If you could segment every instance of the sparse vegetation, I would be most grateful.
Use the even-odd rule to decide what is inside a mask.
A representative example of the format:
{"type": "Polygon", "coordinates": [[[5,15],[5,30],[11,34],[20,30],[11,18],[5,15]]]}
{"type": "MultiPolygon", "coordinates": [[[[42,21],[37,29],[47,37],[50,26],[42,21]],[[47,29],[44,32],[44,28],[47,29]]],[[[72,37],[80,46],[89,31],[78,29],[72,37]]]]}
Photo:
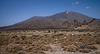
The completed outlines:
{"type": "Polygon", "coordinates": [[[35,54],[46,54],[45,51],[47,51],[56,52],[57,50],[52,48],[50,44],[52,43],[53,44],[59,44],[59,47],[63,48],[63,51],[74,52],[78,52],[76,51],[83,53],[88,53],[94,51],[96,52],[94,53],[99,53],[97,52],[95,51],[98,50],[98,47],[94,46],[96,45],[100,45],[100,38],[99,34],[100,36],[99,32],[96,32],[96,33],[92,31],[90,32],[91,31],[87,32],[89,31],[82,32],[84,31],[81,32],[76,30],[71,31],[73,30],[69,31],[67,29],[67,33],[66,30],[49,30],[43,31],[45,30],[41,31],[35,30],[35,32],[30,30],[31,31],[1,31],[0,36],[0,53],[5,54],[28,54],[32,53],[35,54]],[[6,49],[2,51],[1,49],[6,49]],[[6,46],[5,48],[3,47],[6,46]]]}

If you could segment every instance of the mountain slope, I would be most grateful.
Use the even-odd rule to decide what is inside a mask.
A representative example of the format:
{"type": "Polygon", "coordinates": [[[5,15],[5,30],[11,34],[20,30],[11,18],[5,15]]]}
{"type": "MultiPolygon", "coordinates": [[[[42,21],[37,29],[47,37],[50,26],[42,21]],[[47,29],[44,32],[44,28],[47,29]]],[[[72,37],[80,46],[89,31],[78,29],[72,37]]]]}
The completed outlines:
{"type": "Polygon", "coordinates": [[[85,24],[90,21],[92,20],[92,18],[79,13],[67,10],[67,11],[60,13],[55,14],[51,16],[41,17],[38,16],[30,18],[22,22],[20,22],[16,24],[10,26],[4,27],[1,28],[4,30],[25,30],[28,29],[26,30],[33,29],[62,29],[66,28],[70,29],[68,28],[72,29],[81,25],[85,24]]]}

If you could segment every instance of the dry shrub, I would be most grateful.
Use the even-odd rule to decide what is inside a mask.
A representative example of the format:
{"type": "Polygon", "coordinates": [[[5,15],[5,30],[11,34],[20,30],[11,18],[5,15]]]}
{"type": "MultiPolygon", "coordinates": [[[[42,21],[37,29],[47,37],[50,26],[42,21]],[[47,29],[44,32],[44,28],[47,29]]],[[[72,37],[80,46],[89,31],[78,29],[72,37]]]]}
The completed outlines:
{"type": "Polygon", "coordinates": [[[29,51],[36,53],[39,51],[35,48],[33,48],[29,51]]]}
{"type": "Polygon", "coordinates": [[[63,50],[66,51],[67,49],[67,47],[63,47],[63,50]]]}
{"type": "Polygon", "coordinates": [[[77,51],[76,48],[78,48],[74,45],[69,45],[68,47],[67,45],[67,50],[71,52],[76,52],[77,51]]]}
{"type": "Polygon", "coordinates": [[[43,50],[36,48],[32,48],[30,51],[37,54],[45,54],[43,51],[43,50]]]}
{"type": "Polygon", "coordinates": [[[89,49],[79,49],[79,52],[88,53],[92,51],[89,49]]]}
{"type": "Polygon", "coordinates": [[[38,50],[37,54],[45,54],[42,50],[38,50]]]}
{"type": "Polygon", "coordinates": [[[17,54],[27,54],[26,51],[18,51],[17,54]]]}
{"type": "Polygon", "coordinates": [[[11,47],[10,47],[6,50],[9,52],[14,52],[14,53],[22,50],[22,47],[20,46],[13,46],[11,47]]]}
{"type": "Polygon", "coordinates": [[[0,35],[0,46],[8,43],[9,36],[8,38],[8,36],[0,35]]]}
{"type": "Polygon", "coordinates": [[[17,36],[12,36],[12,38],[16,39],[14,40],[18,40],[21,39],[17,36]]]}
{"type": "Polygon", "coordinates": [[[96,44],[100,44],[100,36],[99,36],[97,37],[96,38],[96,44]]]}
{"type": "Polygon", "coordinates": [[[95,51],[95,54],[100,54],[100,50],[96,50],[98,51],[95,51]]]}
{"type": "Polygon", "coordinates": [[[97,47],[90,45],[89,47],[94,50],[97,50],[97,47]]]}
{"type": "Polygon", "coordinates": [[[26,38],[26,36],[21,36],[22,40],[25,40],[26,38]]]}
{"type": "Polygon", "coordinates": [[[45,46],[41,46],[41,49],[44,51],[48,51],[49,49],[53,49],[48,45],[43,45],[45,46]]]}

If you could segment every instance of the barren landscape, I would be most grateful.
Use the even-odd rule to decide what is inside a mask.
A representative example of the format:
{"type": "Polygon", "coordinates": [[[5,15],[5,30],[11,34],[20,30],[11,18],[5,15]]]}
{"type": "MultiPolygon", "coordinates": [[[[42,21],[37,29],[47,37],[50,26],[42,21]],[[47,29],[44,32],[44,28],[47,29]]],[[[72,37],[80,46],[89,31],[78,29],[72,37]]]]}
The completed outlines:
{"type": "Polygon", "coordinates": [[[98,30],[99,31],[95,30],[74,30],[58,29],[60,30],[56,29],[52,29],[48,30],[25,30],[9,31],[0,31],[0,54],[100,54],[100,31],[98,30]]]}
{"type": "Polygon", "coordinates": [[[100,54],[100,0],[0,0],[0,54],[100,54]]]}

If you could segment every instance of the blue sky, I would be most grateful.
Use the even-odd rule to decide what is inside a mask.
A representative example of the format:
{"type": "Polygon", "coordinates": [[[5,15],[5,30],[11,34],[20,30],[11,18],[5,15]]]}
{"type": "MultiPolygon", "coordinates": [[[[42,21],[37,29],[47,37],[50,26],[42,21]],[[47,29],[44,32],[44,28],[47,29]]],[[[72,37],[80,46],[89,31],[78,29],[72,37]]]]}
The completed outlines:
{"type": "Polygon", "coordinates": [[[0,26],[6,26],[14,24],[25,20],[33,16],[48,16],[58,13],[63,12],[67,10],[69,10],[77,12],[94,18],[100,19],[100,0],[0,0],[0,26]]]}

